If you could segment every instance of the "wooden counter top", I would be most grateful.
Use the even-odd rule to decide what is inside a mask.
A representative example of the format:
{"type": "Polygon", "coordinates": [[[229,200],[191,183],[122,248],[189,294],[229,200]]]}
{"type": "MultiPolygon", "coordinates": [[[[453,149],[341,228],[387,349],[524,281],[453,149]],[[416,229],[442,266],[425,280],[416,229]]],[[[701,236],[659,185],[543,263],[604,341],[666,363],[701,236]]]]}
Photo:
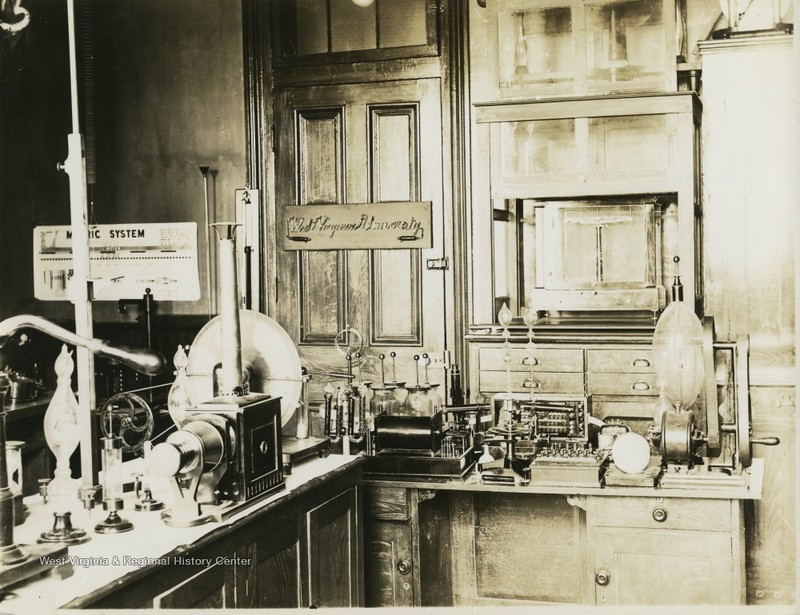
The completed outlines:
{"type": "Polygon", "coordinates": [[[745,487],[739,485],[723,486],[707,486],[700,484],[696,487],[674,487],[604,486],[595,487],[560,485],[512,485],[483,483],[475,470],[469,473],[463,478],[443,479],[403,478],[365,477],[364,484],[371,486],[384,486],[447,491],[460,491],[555,495],[561,494],[569,496],[623,496],[750,500],[761,498],[764,472],[764,459],[754,459],[752,465],[744,471],[745,487]]]}
{"type": "MultiPolygon", "coordinates": [[[[54,570],[47,576],[8,589],[14,597],[0,601],[0,611],[15,613],[45,613],[61,607],[81,607],[116,591],[123,586],[171,566],[204,566],[209,563],[196,561],[191,553],[235,531],[239,526],[262,518],[267,528],[271,514],[319,486],[347,473],[360,471],[361,459],[354,456],[332,455],[325,458],[315,458],[296,465],[291,475],[286,477],[286,488],[221,522],[213,522],[191,528],[168,527],[161,521],[159,512],[135,512],[129,502],[120,515],[134,524],[134,530],[125,533],[108,535],[96,534],[92,528],[108,514],[99,506],[90,511],[81,510],[78,502],[72,507],[73,526],[86,530],[92,538],[88,543],[69,547],[68,564],[54,570]]],[[[40,533],[52,528],[53,502],[44,505],[39,495],[25,499],[30,513],[25,523],[15,529],[15,540],[19,545],[33,544],[40,533]]],[[[227,566],[236,562],[210,562],[227,566]]]]}

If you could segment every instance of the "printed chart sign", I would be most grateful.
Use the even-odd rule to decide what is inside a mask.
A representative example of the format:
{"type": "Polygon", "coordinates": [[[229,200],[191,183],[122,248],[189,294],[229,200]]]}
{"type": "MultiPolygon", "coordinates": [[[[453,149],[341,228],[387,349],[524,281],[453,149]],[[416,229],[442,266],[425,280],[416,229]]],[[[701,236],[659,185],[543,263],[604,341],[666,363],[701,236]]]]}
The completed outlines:
{"type": "MultiPolygon", "coordinates": [[[[92,282],[92,299],[99,301],[140,298],[148,288],[156,301],[197,301],[200,297],[197,244],[197,226],[195,222],[162,224],[128,224],[98,225],[89,227],[89,277],[92,282]]],[[[53,301],[69,299],[69,281],[73,273],[71,226],[35,226],[33,237],[34,269],[34,294],[37,299],[53,301]]]]}
{"type": "Polygon", "coordinates": [[[363,204],[285,205],[280,209],[281,247],[285,250],[385,249],[432,248],[432,202],[380,202],[363,204]]]}

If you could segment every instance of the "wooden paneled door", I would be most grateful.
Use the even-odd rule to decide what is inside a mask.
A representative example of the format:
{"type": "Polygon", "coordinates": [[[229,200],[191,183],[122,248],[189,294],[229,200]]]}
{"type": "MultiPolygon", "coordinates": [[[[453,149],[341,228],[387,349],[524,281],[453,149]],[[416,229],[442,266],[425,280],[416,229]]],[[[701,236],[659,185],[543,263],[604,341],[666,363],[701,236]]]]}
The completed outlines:
{"type": "MultiPolygon", "coordinates": [[[[432,360],[442,356],[448,334],[445,307],[445,271],[432,261],[448,256],[445,246],[444,185],[442,153],[442,110],[438,77],[402,81],[297,87],[277,92],[275,112],[276,207],[287,205],[374,203],[405,201],[431,201],[433,205],[433,247],[429,249],[282,251],[278,241],[276,319],[286,328],[298,346],[303,364],[313,375],[311,401],[321,399],[326,373],[343,371],[346,363],[333,344],[337,334],[349,326],[363,335],[363,360],[361,368],[364,379],[380,380],[379,353],[396,352],[397,379],[414,383],[417,375],[413,355],[428,353],[432,360]]],[[[428,371],[430,382],[445,383],[441,362],[428,371]]],[[[391,379],[390,363],[387,358],[386,380],[391,379]]],[[[420,370],[420,382],[424,382],[424,370],[420,370]]]]}

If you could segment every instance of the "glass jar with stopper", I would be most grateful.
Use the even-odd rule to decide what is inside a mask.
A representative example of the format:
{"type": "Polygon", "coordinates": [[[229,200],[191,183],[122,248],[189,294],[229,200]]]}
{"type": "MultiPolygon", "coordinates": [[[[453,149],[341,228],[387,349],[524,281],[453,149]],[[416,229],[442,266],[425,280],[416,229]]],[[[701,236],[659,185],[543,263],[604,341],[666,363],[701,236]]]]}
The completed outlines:
{"type": "Polygon", "coordinates": [[[374,395],[372,388],[372,381],[364,380],[362,370],[365,357],[359,352],[355,352],[355,358],[358,369],[358,379],[351,384],[357,387],[358,399],[357,415],[358,427],[357,432],[363,433],[372,424],[372,409],[371,402],[374,395]]]}
{"type": "Polygon", "coordinates": [[[396,352],[391,351],[389,356],[390,356],[392,363],[392,381],[387,382],[384,384],[393,388],[395,397],[398,403],[397,411],[401,414],[405,413],[407,400],[409,395],[409,391],[406,387],[406,381],[398,381],[396,375],[396,352]]]}
{"type": "Polygon", "coordinates": [[[429,387],[428,395],[431,406],[431,415],[432,415],[441,410],[444,405],[444,400],[439,390],[440,383],[431,383],[429,379],[429,374],[428,369],[431,363],[429,355],[426,353],[422,353],[422,360],[425,372],[425,385],[429,387]]]}
{"type": "Polygon", "coordinates": [[[406,403],[409,416],[432,416],[432,411],[431,399],[428,394],[430,387],[419,382],[419,375],[420,355],[414,355],[416,378],[416,384],[408,389],[408,397],[406,403]]]}
{"type": "Polygon", "coordinates": [[[390,415],[394,415],[398,413],[398,409],[400,405],[395,393],[396,387],[385,381],[385,367],[384,363],[386,355],[382,353],[379,356],[381,367],[381,382],[379,386],[373,386],[372,389],[373,396],[371,401],[373,417],[383,414],[390,415]]]}

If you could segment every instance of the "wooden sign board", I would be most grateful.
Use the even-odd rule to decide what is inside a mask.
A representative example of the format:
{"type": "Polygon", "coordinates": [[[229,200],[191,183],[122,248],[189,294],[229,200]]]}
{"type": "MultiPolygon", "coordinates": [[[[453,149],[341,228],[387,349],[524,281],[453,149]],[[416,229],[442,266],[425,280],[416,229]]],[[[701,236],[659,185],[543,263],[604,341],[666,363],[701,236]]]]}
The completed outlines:
{"type": "Polygon", "coordinates": [[[381,202],[362,204],[286,205],[281,208],[279,216],[281,248],[285,250],[393,249],[432,248],[432,202],[381,202]]]}

